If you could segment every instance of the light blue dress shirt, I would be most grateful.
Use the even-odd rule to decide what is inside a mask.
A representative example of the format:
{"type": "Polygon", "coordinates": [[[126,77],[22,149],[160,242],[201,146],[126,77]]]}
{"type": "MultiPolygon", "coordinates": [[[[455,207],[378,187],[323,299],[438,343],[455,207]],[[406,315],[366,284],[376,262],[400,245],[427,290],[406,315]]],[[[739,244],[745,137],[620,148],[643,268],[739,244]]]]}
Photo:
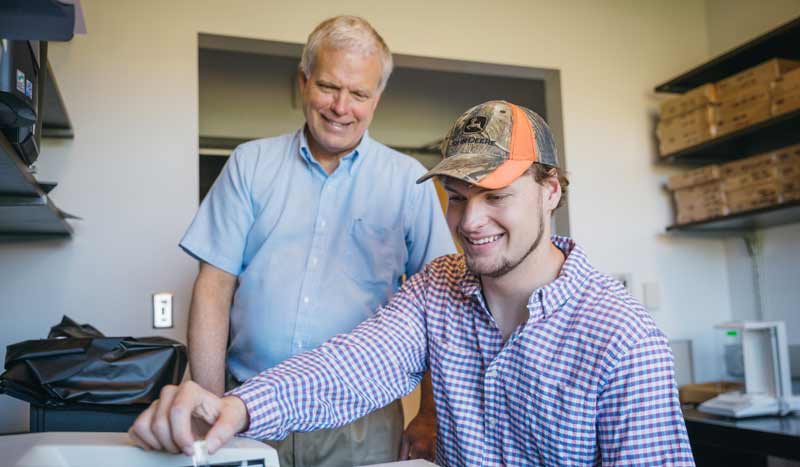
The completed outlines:
{"type": "Polygon", "coordinates": [[[302,128],[293,134],[247,142],[236,149],[200,207],[180,245],[188,254],[239,277],[231,313],[231,337],[227,365],[235,378],[242,381],[298,353],[315,348],[334,335],[348,332],[374,313],[399,288],[401,276],[414,274],[432,259],[455,251],[432,181],[417,185],[414,181],[426,171],[420,163],[373,140],[366,133],[354,151],[341,159],[338,168],[329,176],[310,153],[302,128]]]}

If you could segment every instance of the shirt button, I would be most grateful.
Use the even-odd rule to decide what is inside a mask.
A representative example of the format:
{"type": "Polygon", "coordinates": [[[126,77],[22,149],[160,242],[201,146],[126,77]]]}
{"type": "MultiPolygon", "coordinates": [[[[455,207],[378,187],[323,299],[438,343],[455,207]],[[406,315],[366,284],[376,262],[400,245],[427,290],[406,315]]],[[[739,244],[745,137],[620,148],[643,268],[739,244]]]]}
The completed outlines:
{"type": "Polygon", "coordinates": [[[494,427],[495,426],[497,422],[496,418],[492,417],[489,417],[488,420],[488,424],[490,427],[494,427]]]}
{"type": "Polygon", "coordinates": [[[317,265],[318,261],[317,257],[312,257],[311,259],[313,267],[317,265]]]}
{"type": "Polygon", "coordinates": [[[308,296],[307,296],[303,298],[303,302],[307,304],[310,300],[308,296]]]}
{"type": "Polygon", "coordinates": [[[325,228],[326,225],[326,221],[322,220],[321,219],[320,224],[321,228],[325,228]]]}

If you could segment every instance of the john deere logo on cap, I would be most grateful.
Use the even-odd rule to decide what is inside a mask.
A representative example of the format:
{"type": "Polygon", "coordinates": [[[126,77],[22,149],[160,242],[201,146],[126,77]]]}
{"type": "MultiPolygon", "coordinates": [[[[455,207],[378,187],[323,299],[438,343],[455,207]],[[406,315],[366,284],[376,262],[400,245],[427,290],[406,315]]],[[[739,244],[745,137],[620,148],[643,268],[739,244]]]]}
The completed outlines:
{"type": "Polygon", "coordinates": [[[483,116],[475,116],[469,118],[465,124],[463,128],[463,133],[475,133],[483,131],[486,126],[487,121],[487,117],[483,116]]]}

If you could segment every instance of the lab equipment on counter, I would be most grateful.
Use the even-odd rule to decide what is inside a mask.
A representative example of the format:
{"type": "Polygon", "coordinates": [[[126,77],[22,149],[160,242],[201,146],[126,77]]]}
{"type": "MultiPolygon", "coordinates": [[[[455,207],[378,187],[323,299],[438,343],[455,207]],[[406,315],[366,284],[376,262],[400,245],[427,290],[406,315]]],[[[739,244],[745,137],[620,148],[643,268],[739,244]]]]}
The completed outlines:
{"type": "Polygon", "coordinates": [[[744,392],[729,392],[721,394],[699,405],[697,410],[713,414],[738,418],[766,415],[785,415],[800,408],[800,397],[792,395],[788,348],[785,325],[783,321],[744,321],[719,324],[714,327],[726,330],[728,336],[740,340],[745,383],[744,392]]]}
{"type": "MultiPolygon", "coordinates": [[[[84,467],[88,465],[108,467],[192,467],[193,459],[187,455],[150,451],[146,451],[133,445],[126,433],[48,432],[0,436],[0,450],[3,454],[3,465],[11,467],[39,467],[43,466],[62,467],[84,467]]],[[[278,454],[272,447],[255,440],[244,438],[235,438],[206,459],[209,466],[279,467],[278,454]]]]}
{"type": "MultiPolygon", "coordinates": [[[[146,451],[132,444],[126,433],[48,432],[46,433],[32,433],[0,436],[0,451],[3,457],[2,466],[7,467],[83,467],[87,466],[120,467],[190,467],[199,462],[210,467],[279,467],[278,455],[274,448],[261,442],[246,438],[234,438],[212,455],[199,459],[180,454],[173,454],[164,452],[146,451]]],[[[422,460],[407,461],[375,465],[369,467],[436,467],[435,464],[422,460]]]]}

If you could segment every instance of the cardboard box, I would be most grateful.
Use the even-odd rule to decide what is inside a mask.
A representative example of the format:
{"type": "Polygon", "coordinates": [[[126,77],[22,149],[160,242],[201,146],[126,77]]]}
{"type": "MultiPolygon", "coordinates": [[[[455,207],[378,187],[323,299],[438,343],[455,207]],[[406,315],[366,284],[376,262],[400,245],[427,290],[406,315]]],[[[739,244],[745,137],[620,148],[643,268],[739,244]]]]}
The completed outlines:
{"type": "Polygon", "coordinates": [[[772,104],[769,85],[759,85],[746,88],[737,93],[729,95],[720,101],[716,114],[716,125],[720,136],[746,127],[767,119],[772,116],[772,104]]]}
{"type": "Polygon", "coordinates": [[[719,165],[715,164],[710,165],[695,169],[690,170],[684,173],[675,175],[670,177],[667,182],[667,188],[672,191],[706,183],[713,181],[719,180],[720,174],[719,165]]]}
{"type": "Polygon", "coordinates": [[[786,94],[779,97],[773,97],[771,112],[775,116],[794,111],[800,108],[800,91],[792,94],[786,94]]]}
{"type": "Polygon", "coordinates": [[[778,163],[776,167],[778,178],[782,180],[787,180],[796,178],[800,178],[800,162],[793,161],[789,162],[778,163]]]}
{"type": "Polygon", "coordinates": [[[775,151],[774,154],[775,160],[777,164],[794,163],[800,164],[800,144],[788,146],[775,151]]]}
{"type": "Polygon", "coordinates": [[[770,152],[768,153],[760,154],[720,165],[720,174],[722,178],[726,178],[753,170],[755,170],[764,165],[772,165],[776,163],[777,159],[775,152],[770,152]]]}
{"type": "Polygon", "coordinates": [[[675,202],[676,212],[676,224],[682,224],[723,216],[728,214],[729,210],[726,203],[725,195],[721,189],[719,180],[711,182],[680,189],[673,191],[673,197],[675,202]]]}
{"type": "Polygon", "coordinates": [[[795,94],[800,93],[800,68],[797,68],[784,74],[771,83],[771,89],[773,97],[776,98],[791,94],[795,94]]]}
{"type": "Polygon", "coordinates": [[[676,205],[676,224],[683,225],[688,223],[707,220],[727,216],[730,212],[726,206],[709,206],[687,205],[676,205]]]}
{"type": "Polygon", "coordinates": [[[679,399],[681,404],[699,404],[716,396],[725,392],[740,391],[744,389],[744,384],[740,382],[736,382],[718,381],[720,382],[697,383],[687,384],[679,388],[679,399]]]}
{"type": "Polygon", "coordinates": [[[789,202],[800,201],[800,178],[791,178],[793,179],[785,180],[781,181],[781,194],[782,202],[789,202]]]}
{"type": "Polygon", "coordinates": [[[721,183],[721,187],[724,192],[729,192],[739,190],[749,186],[769,182],[777,182],[779,178],[778,166],[773,164],[763,165],[748,171],[729,176],[723,179],[721,183]]]}
{"type": "Polygon", "coordinates": [[[774,205],[781,201],[781,186],[779,182],[775,180],[770,180],[761,183],[730,191],[725,191],[725,196],[730,213],[742,212],[774,205]]]}
{"type": "Polygon", "coordinates": [[[716,135],[716,128],[714,124],[716,117],[716,108],[712,106],[705,106],[682,115],[660,121],[656,130],[659,141],[659,150],[661,155],[665,156],[685,148],[699,144],[710,139],[716,135]]]}
{"type": "Polygon", "coordinates": [[[710,104],[715,104],[719,102],[716,90],[716,85],[712,83],[708,83],[695,88],[677,97],[671,98],[661,103],[660,108],[660,119],[667,119],[682,115],[710,104]]]}
{"type": "Polygon", "coordinates": [[[784,74],[796,68],[800,67],[800,62],[789,60],[776,58],[767,61],[717,82],[717,93],[720,100],[724,100],[726,96],[734,94],[744,89],[760,85],[769,86],[771,82],[776,80],[784,74]]]}

